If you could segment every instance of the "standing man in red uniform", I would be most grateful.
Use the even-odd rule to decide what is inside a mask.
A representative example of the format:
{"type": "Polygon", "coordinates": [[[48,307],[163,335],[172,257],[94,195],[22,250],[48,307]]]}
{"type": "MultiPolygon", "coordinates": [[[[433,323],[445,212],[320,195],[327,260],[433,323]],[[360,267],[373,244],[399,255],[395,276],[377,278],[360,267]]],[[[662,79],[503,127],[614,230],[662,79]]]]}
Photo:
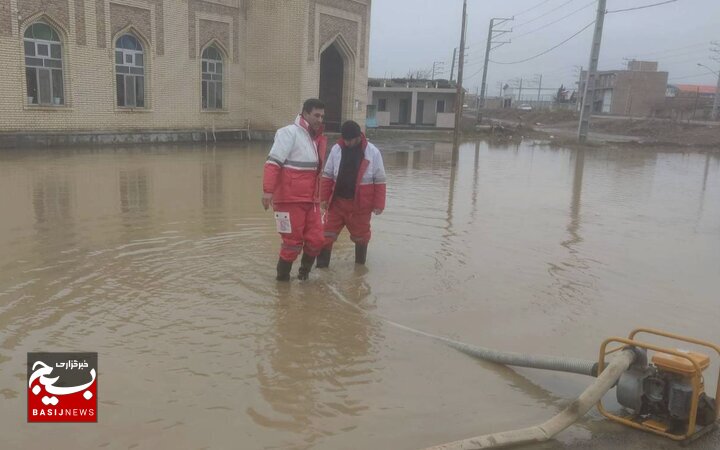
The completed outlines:
{"type": "Polygon", "coordinates": [[[332,247],[343,227],[347,227],[352,241],[355,243],[355,263],[365,265],[368,244],[371,237],[370,222],[372,213],[378,215],[382,213],[385,207],[386,195],[386,178],[383,161],[379,149],[367,141],[359,125],[353,121],[346,121],[341,128],[342,137],[331,150],[324,168],[321,187],[321,206],[327,210],[326,219],[324,227],[325,245],[317,259],[317,268],[329,267],[332,247]]]}
{"type": "Polygon", "coordinates": [[[279,129],[276,133],[274,142],[264,167],[262,204],[266,211],[271,205],[274,210],[277,228],[282,240],[281,249],[277,269],[277,281],[289,281],[292,264],[302,251],[303,253],[297,279],[306,280],[318,254],[324,245],[323,228],[319,205],[320,177],[328,139],[323,135],[324,103],[317,99],[309,99],[304,102],[302,111],[291,125],[279,129]]]}

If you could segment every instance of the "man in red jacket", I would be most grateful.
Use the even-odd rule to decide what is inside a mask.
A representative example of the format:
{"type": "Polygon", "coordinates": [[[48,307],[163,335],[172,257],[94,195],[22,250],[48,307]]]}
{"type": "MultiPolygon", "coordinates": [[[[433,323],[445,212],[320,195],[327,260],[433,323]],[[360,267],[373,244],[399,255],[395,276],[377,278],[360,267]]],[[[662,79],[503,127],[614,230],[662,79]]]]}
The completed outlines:
{"type": "Polygon", "coordinates": [[[266,211],[271,205],[275,215],[277,229],[282,239],[281,249],[277,269],[277,281],[289,281],[292,264],[302,251],[303,253],[297,279],[306,280],[318,254],[324,245],[322,220],[319,205],[320,176],[326,150],[327,140],[323,133],[324,103],[317,99],[309,99],[304,102],[302,111],[293,124],[279,129],[276,133],[274,142],[264,167],[262,204],[266,211]]]}
{"type": "Polygon", "coordinates": [[[341,128],[342,138],[332,148],[323,171],[321,190],[321,207],[327,211],[324,229],[325,245],[317,259],[317,268],[329,267],[332,247],[342,229],[346,226],[355,245],[355,263],[365,265],[368,243],[371,237],[370,222],[372,213],[381,214],[385,208],[386,188],[386,178],[382,156],[377,147],[367,141],[358,124],[353,121],[346,121],[341,128]]]}

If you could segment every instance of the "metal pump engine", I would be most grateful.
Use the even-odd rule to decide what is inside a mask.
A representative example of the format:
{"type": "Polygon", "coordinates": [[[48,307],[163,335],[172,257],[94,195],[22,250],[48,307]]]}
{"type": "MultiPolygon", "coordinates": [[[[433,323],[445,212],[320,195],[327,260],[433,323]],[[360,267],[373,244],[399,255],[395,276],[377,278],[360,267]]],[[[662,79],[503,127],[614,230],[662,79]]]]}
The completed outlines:
{"type": "Polygon", "coordinates": [[[714,350],[720,357],[720,346],[695,339],[671,334],[652,329],[635,329],[628,338],[615,337],[606,340],[601,347],[599,366],[601,372],[604,364],[604,359],[608,354],[623,348],[632,348],[637,355],[633,363],[627,371],[620,376],[616,386],[616,397],[619,404],[629,410],[629,414],[622,415],[607,411],[600,401],[598,408],[602,414],[612,420],[631,427],[655,433],[679,441],[689,442],[710,431],[717,428],[718,411],[720,407],[720,378],[718,382],[714,399],[705,393],[703,372],[710,367],[710,357],[703,353],[658,346],[637,339],[636,334],[643,333],[701,346],[714,350]],[[612,350],[606,350],[609,343],[622,344],[612,350]],[[650,361],[648,361],[648,351],[652,351],[650,361]]]}
{"type": "MultiPolygon", "coordinates": [[[[693,396],[693,388],[691,377],[695,371],[693,364],[686,360],[672,355],[657,353],[652,357],[652,364],[648,364],[646,349],[637,349],[638,356],[633,366],[620,377],[616,387],[617,400],[621,405],[632,410],[637,417],[648,427],[677,434],[686,432],[691,412],[693,396]]],[[[713,424],[717,417],[714,399],[701,390],[696,408],[696,423],[700,426],[707,426],[713,424]]],[[[709,367],[710,360],[708,356],[693,352],[685,352],[703,371],[709,367]]]]}

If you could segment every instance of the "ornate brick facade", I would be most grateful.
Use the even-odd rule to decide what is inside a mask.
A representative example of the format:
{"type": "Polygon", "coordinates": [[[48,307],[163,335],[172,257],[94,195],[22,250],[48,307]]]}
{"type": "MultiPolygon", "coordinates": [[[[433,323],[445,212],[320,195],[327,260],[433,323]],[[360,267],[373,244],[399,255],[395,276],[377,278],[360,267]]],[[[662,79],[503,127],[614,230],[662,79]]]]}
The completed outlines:
{"type": "Polygon", "coordinates": [[[228,23],[201,19],[199,22],[199,45],[204,46],[212,40],[216,40],[228,51],[232,48],[230,38],[230,27],[228,23]]]}
{"type": "Polygon", "coordinates": [[[131,25],[135,29],[152,44],[152,28],[150,10],[112,3],[110,5],[111,36],[116,36],[122,30],[131,25]]]}
{"type": "MultiPolygon", "coordinates": [[[[231,19],[234,39],[236,40],[239,35],[239,20],[244,10],[240,6],[239,0],[235,6],[231,6],[203,0],[188,0],[188,29],[189,55],[191,59],[199,58],[198,51],[199,51],[198,44],[203,45],[208,41],[202,39],[202,33],[211,33],[219,30],[212,31],[200,29],[201,37],[199,44],[196,41],[196,18],[199,13],[211,14],[231,19]]],[[[237,62],[239,55],[238,45],[229,45],[229,36],[224,44],[229,51],[232,47],[232,59],[237,62]]],[[[221,28],[214,25],[209,28],[221,28]]],[[[213,22],[217,24],[222,22],[213,22]]]]}
{"type": "Polygon", "coordinates": [[[319,95],[320,61],[317,57],[321,49],[339,34],[343,35],[343,51],[355,54],[351,64],[345,65],[342,120],[351,119],[364,123],[367,82],[366,58],[369,5],[360,0],[7,0],[0,1],[0,138],[9,133],[25,136],[27,131],[86,135],[90,132],[139,133],[157,130],[233,130],[243,127],[250,120],[252,129],[271,131],[291,121],[305,98],[319,95]],[[23,54],[22,32],[32,18],[45,14],[58,29],[63,43],[63,104],[34,105],[29,103],[23,54]],[[132,109],[117,107],[112,37],[129,26],[136,30],[148,42],[145,77],[145,107],[132,109]],[[223,67],[223,110],[203,110],[199,52],[211,39],[219,42],[229,57],[223,67]],[[19,18],[10,11],[15,4],[19,18]]]}
{"type": "Polygon", "coordinates": [[[106,6],[110,5],[110,37],[114,36],[118,31],[126,26],[131,25],[143,34],[149,42],[153,39],[152,30],[155,29],[155,41],[152,50],[159,56],[164,55],[164,43],[165,39],[164,32],[164,0],[137,0],[127,3],[120,0],[96,0],[97,34],[97,47],[106,48],[108,36],[106,35],[108,27],[105,19],[106,6]],[[154,23],[151,23],[153,11],[154,13],[154,23]],[[122,22],[125,25],[117,25],[122,22]]]}
{"type": "Polygon", "coordinates": [[[69,30],[69,4],[67,0],[63,1],[26,0],[18,0],[18,12],[21,18],[21,21],[25,21],[28,18],[37,14],[41,13],[46,15],[59,25],[63,27],[65,30],[69,30]]]}
{"type": "Polygon", "coordinates": [[[11,4],[11,0],[0,0],[0,36],[11,36],[12,34],[11,4]]]}
{"type": "Polygon", "coordinates": [[[105,0],[95,0],[96,10],[96,28],[97,48],[106,48],[106,34],[105,11],[105,0]]]}
{"type": "Polygon", "coordinates": [[[87,44],[86,28],[85,9],[85,0],[74,0],[75,6],[75,21],[76,43],[83,46],[87,44]]]}
{"type": "Polygon", "coordinates": [[[359,56],[357,47],[358,39],[358,23],[350,20],[324,14],[320,14],[320,49],[327,44],[338,35],[342,35],[346,42],[355,54],[359,56]]]}
{"type": "MultiPolygon", "coordinates": [[[[365,68],[366,64],[365,57],[367,41],[368,41],[367,31],[367,21],[369,20],[371,3],[367,0],[367,4],[353,0],[310,0],[309,8],[308,49],[308,60],[315,61],[316,49],[322,46],[326,42],[321,42],[316,47],[315,38],[316,16],[315,12],[317,5],[326,6],[349,12],[362,18],[362,22],[359,24],[360,38],[361,45],[357,56],[361,68],[365,68]]],[[[356,39],[356,36],[346,36],[342,36],[348,41],[356,39]]]]}

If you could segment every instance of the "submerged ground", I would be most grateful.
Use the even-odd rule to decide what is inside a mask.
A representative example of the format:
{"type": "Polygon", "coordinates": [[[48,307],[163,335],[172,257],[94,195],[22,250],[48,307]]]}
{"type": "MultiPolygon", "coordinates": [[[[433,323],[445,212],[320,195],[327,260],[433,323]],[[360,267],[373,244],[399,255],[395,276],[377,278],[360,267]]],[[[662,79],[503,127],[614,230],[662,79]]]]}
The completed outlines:
{"type": "MultiPolygon", "coordinates": [[[[259,199],[267,143],[241,143],[218,147],[192,146],[8,152],[0,154],[0,423],[3,448],[295,448],[412,449],[540,422],[557,412],[591,381],[581,376],[508,369],[479,362],[436,343],[387,325],[377,316],[477,345],[522,352],[538,352],[594,359],[603,338],[626,334],[636,326],[650,326],[720,342],[718,296],[720,283],[720,155],[666,151],[554,148],[529,142],[507,146],[470,143],[461,146],[459,165],[452,170],[448,143],[381,140],[388,176],[388,207],[374,222],[367,267],[355,267],[347,233],[341,236],[328,271],[314,271],[309,282],[278,286],[273,279],[279,243],[271,214],[262,210],[259,199]],[[97,351],[99,355],[99,424],[26,424],[25,379],[26,351],[97,351]],[[340,296],[360,307],[364,313],[338,300],[340,296]]],[[[677,448],[672,442],[610,424],[595,412],[542,448],[677,448]]],[[[708,450],[720,445],[717,434],[693,447],[708,450]]]]}

